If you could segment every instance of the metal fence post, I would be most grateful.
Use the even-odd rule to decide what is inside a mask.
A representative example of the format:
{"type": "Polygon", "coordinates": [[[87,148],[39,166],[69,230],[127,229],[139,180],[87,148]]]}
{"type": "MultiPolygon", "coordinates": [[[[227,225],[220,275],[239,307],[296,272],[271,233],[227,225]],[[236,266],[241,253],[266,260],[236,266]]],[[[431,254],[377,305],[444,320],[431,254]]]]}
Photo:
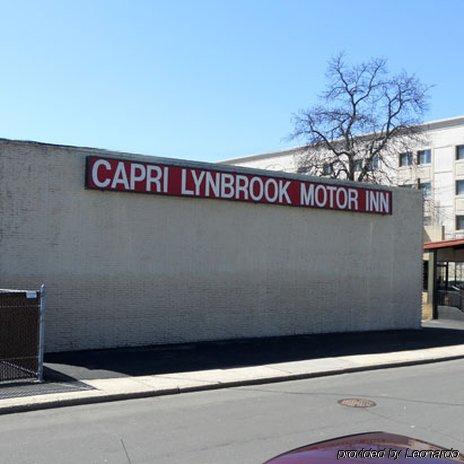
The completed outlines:
{"type": "Polygon", "coordinates": [[[44,326],[45,318],[44,320],[45,304],[45,286],[43,283],[40,288],[40,302],[39,333],[39,339],[38,362],[38,381],[43,383],[43,370],[44,348],[44,326]]]}

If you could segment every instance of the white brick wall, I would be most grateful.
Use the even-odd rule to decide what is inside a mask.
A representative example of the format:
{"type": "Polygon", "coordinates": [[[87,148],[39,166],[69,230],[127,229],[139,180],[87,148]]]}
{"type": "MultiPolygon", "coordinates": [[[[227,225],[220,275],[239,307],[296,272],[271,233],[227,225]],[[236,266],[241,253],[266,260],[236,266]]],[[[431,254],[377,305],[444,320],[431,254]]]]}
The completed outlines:
{"type": "MultiPolygon", "coordinates": [[[[46,351],[52,351],[292,334],[419,327],[420,320],[421,258],[421,205],[419,192],[393,189],[393,216],[385,216],[223,201],[84,190],[85,156],[103,151],[0,140],[0,287],[38,287],[43,281],[48,289],[46,324],[46,351]]],[[[118,153],[102,152],[108,156],[123,156],[118,153]]]]}

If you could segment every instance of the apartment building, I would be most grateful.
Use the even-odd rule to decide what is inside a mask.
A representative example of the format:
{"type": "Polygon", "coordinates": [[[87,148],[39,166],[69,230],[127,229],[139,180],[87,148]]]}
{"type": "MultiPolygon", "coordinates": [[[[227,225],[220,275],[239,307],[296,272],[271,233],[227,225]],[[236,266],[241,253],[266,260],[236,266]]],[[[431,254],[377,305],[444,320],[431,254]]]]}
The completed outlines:
{"type": "MultiPolygon", "coordinates": [[[[398,168],[393,178],[395,184],[408,188],[418,188],[422,190],[424,199],[424,225],[427,230],[444,230],[444,238],[459,238],[464,237],[464,116],[428,122],[421,125],[421,142],[411,152],[400,152],[393,154],[395,158],[394,163],[398,168]]],[[[302,149],[298,147],[292,149],[225,160],[224,164],[277,171],[298,172],[298,156],[302,149]]],[[[433,239],[442,238],[435,235],[433,239]]]]}

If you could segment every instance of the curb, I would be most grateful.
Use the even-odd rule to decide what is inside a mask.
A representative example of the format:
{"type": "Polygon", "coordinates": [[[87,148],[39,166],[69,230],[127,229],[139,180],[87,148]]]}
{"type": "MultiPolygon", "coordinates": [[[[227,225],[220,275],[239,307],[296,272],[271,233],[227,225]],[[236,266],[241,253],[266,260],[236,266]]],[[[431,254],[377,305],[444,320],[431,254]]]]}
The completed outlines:
{"type": "Polygon", "coordinates": [[[7,406],[0,406],[0,415],[42,410],[49,409],[72,406],[111,402],[152,397],[174,395],[184,393],[189,393],[245,386],[258,385],[308,379],[312,378],[325,377],[343,374],[391,368],[412,366],[416,365],[429,364],[460,359],[464,359],[464,354],[425,359],[400,361],[392,362],[387,362],[369,365],[335,369],[324,371],[307,372],[294,374],[288,374],[272,377],[264,377],[233,381],[221,382],[192,386],[120,393],[112,393],[93,396],[72,398],[55,399],[48,401],[7,406]]]}

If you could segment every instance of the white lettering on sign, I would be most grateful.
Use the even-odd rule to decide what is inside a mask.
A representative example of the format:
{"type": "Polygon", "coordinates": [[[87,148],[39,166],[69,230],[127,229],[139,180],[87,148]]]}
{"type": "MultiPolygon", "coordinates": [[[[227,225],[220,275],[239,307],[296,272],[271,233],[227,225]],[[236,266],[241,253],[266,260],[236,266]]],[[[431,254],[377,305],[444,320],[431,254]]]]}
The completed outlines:
{"type": "Polygon", "coordinates": [[[205,196],[208,197],[212,196],[210,192],[212,192],[213,196],[215,197],[219,197],[220,195],[220,173],[214,173],[214,179],[213,177],[213,173],[207,171],[206,175],[205,196]]]}
{"type": "Polygon", "coordinates": [[[329,208],[333,208],[334,206],[334,192],[338,191],[336,186],[327,186],[326,188],[328,192],[329,196],[329,208]]]}
{"type": "Polygon", "coordinates": [[[253,201],[257,202],[261,200],[263,196],[263,192],[264,188],[262,179],[259,177],[251,177],[249,189],[250,193],[250,196],[253,201]],[[257,194],[255,193],[257,184],[258,192],[257,194]]]}
{"type": "Polygon", "coordinates": [[[277,200],[279,194],[279,190],[277,181],[274,179],[269,179],[265,181],[264,190],[265,198],[268,202],[273,203],[277,200]]]}
{"type": "Polygon", "coordinates": [[[181,191],[183,195],[193,195],[194,193],[194,191],[189,189],[188,190],[186,186],[187,178],[187,169],[182,169],[182,176],[181,191]]]}
{"type": "Polygon", "coordinates": [[[111,187],[114,189],[118,187],[118,185],[123,185],[124,189],[129,190],[129,184],[125,167],[123,162],[119,162],[117,165],[115,174],[113,178],[113,182],[111,183],[111,187]]]}
{"type": "MultiPolygon", "coordinates": [[[[355,211],[360,207],[358,202],[359,196],[358,191],[354,188],[346,188],[342,186],[333,186],[321,184],[316,186],[313,184],[301,183],[300,188],[300,201],[301,205],[314,207],[315,206],[322,208],[349,210],[355,211]]],[[[372,192],[366,191],[366,194],[373,193],[382,195],[381,199],[382,203],[380,209],[383,213],[388,211],[388,192],[372,192]]],[[[369,210],[377,212],[378,204],[376,199],[372,200],[372,196],[367,195],[366,200],[371,203],[368,204],[369,210]]]]}
{"type": "Polygon", "coordinates": [[[343,187],[339,187],[341,188],[337,189],[336,198],[337,208],[340,209],[345,209],[347,205],[348,201],[347,190],[343,187]]]}
{"type": "Polygon", "coordinates": [[[314,189],[315,185],[311,184],[301,183],[300,188],[300,204],[304,206],[314,206],[314,189]]]}
{"type": "Polygon", "coordinates": [[[389,200],[388,196],[386,192],[379,192],[380,196],[380,203],[381,201],[380,207],[380,211],[385,213],[388,212],[389,208],[389,200]]]}
{"type": "Polygon", "coordinates": [[[161,192],[161,182],[160,182],[162,175],[162,170],[159,166],[153,165],[148,165],[146,171],[146,189],[151,192],[154,185],[156,192],[161,192]]]}
{"type": "Polygon", "coordinates": [[[88,189],[125,191],[218,199],[274,204],[381,214],[392,214],[392,194],[390,190],[360,186],[354,186],[294,178],[286,178],[242,172],[242,173],[218,171],[211,169],[160,164],[147,162],[95,157],[87,157],[86,185],[88,189]]]}
{"type": "Polygon", "coordinates": [[[235,198],[238,199],[248,200],[249,196],[249,180],[246,176],[242,175],[237,175],[236,178],[236,187],[235,198]]]}
{"type": "Polygon", "coordinates": [[[389,212],[389,201],[388,192],[380,191],[366,191],[366,212],[375,212],[384,213],[384,214],[389,212]]]}
{"type": "Polygon", "coordinates": [[[349,201],[349,209],[352,210],[357,210],[358,208],[358,191],[352,188],[350,188],[348,189],[349,201]]]}
{"type": "Polygon", "coordinates": [[[280,179],[279,182],[279,203],[283,203],[284,197],[285,197],[286,204],[291,205],[292,203],[288,193],[288,188],[291,182],[292,181],[286,181],[284,185],[284,181],[280,179]]]}
{"type": "Polygon", "coordinates": [[[111,170],[111,165],[108,160],[103,159],[99,159],[93,164],[92,171],[92,179],[94,184],[99,188],[105,188],[109,186],[111,182],[111,178],[106,178],[105,180],[101,181],[98,176],[98,171],[101,166],[103,166],[107,171],[111,170]]]}
{"type": "Polygon", "coordinates": [[[194,171],[193,170],[192,175],[195,187],[195,195],[200,195],[200,188],[202,181],[205,176],[205,172],[203,171],[201,171],[199,175],[194,171]]]}
{"type": "Polygon", "coordinates": [[[131,190],[135,190],[135,186],[136,182],[144,181],[146,177],[146,168],[143,164],[132,163],[130,169],[130,188],[131,190]]]}
{"type": "Polygon", "coordinates": [[[234,196],[234,183],[235,177],[231,174],[225,173],[221,173],[221,198],[228,199],[235,197],[234,196]]]}

